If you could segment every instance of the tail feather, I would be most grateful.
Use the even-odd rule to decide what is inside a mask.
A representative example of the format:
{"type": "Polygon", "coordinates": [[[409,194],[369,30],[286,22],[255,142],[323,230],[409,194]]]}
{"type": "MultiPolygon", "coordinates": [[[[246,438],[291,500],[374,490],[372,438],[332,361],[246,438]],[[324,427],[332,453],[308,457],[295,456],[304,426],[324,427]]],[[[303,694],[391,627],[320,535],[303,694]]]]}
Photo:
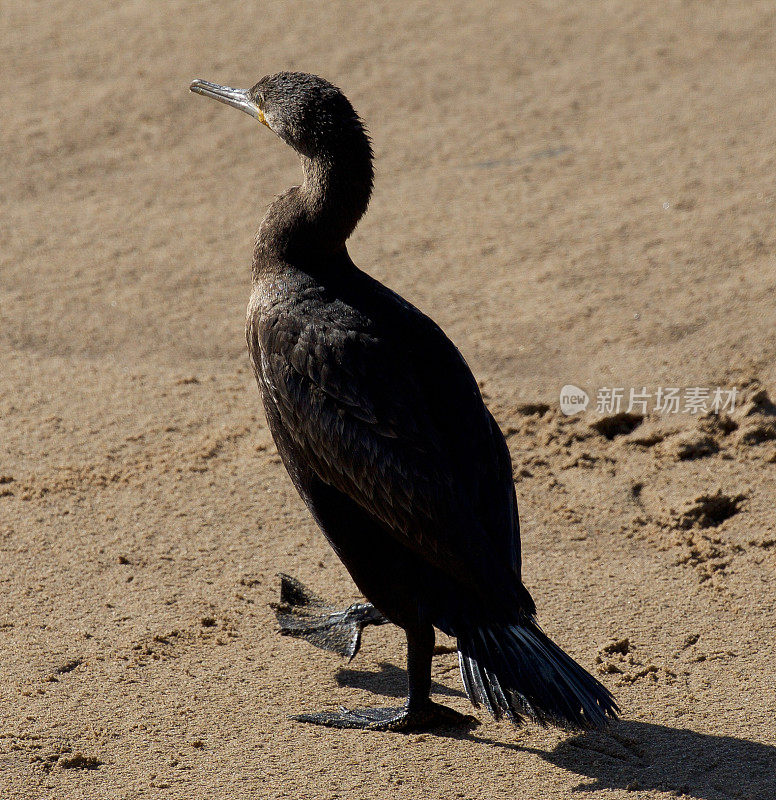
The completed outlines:
{"type": "Polygon", "coordinates": [[[497,679],[493,676],[488,675],[480,666],[474,658],[462,655],[459,650],[459,659],[466,659],[466,666],[461,668],[467,694],[476,706],[483,705],[493,715],[499,718],[501,708],[506,706],[507,702],[503,691],[497,679]]]}
{"type": "Polygon", "coordinates": [[[543,725],[549,724],[584,729],[601,726],[616,716],[619,710],[610,692],[545,635],[532,619],[521,623],[497,625],[470,630],[459,635],[459,660],[465,691],[476,708],[482,705],[497,719],[504,717],[518,725],[526,716],[543,725]]]}

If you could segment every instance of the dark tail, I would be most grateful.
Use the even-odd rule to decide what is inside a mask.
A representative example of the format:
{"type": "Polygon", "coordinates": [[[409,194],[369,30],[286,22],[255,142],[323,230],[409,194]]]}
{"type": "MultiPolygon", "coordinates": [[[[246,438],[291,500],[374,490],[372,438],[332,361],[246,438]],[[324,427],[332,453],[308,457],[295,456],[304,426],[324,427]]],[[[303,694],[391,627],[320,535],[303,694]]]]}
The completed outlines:
{"type": "Polygon", "coordinates": [[[459,657],[462,678],[468,697],[476,708],[483,704],[496,719],[505,717],[515,724],[520,724],[525,716],[543,725],[549,724],[581,729],[598,727],[617,717],[618,707],[610,692],[545,635],[533,620],[518,624],[502,624],[474,629],[458,637],[459,657]]]}

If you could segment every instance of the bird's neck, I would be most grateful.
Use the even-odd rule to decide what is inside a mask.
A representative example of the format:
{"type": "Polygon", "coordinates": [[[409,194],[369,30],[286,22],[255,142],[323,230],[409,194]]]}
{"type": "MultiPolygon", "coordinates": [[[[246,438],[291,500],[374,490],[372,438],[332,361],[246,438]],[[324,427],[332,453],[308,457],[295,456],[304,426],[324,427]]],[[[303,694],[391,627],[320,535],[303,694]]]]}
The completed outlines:
{"type": "Polygon", "coordinates": [[[270,206],[259,230],[254,258],[254,279],[258,278],[264,262],[281,260],[288,263],[314,266],[316,262],[343,249],[346,241],[367,209],[372,190],[373,174],[371,150],[367,139],[358,146],[337,154],[314,157],[301,156],[304,179],[301,185],[284,193],[270,206]]]}
{"type": "Polygon", "coordinates": [[[313,158],[301,157],[304,179],[299,193],[311,221],[321,227],[319,232],[324,238],[336,240],[342,245],[353,231],[366,210],[371,195],[373,176],[371,157],[367,152],[313,158]]]}

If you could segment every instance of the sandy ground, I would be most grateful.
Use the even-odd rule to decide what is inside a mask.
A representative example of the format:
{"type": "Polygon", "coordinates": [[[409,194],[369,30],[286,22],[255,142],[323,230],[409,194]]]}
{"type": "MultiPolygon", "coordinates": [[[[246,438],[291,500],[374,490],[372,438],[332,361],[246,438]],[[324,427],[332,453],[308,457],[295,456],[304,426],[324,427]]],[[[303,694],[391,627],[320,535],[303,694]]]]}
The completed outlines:
{"type": "MultiPolygon", "coordinates": [[[[775,798],[776,452],[775,366],[776,18],[772,2],[515,2],[171,3],[4,2],[0,29],[3,173],[0,194],[0,798],[664,798],[775,798]],[[404,645],[397,629],[371,630],[352,665],[278,635],[271,610],[281,569],[343,604],[358,595],[291,488],[268,434],[245,353],[243,327],[253,233],[268,202],[299,177],[293,153],[247,117],[187,92],[194,76],[240,86],[283,67],[319,72],[343,87],[372,129],[378,168],[375,198],[349,249],[357,263],[436,317],[468,358],[511,446],[524,531],[525,576],[548,632],[617,694],[625,719],[607,733],[576,736],[529,726],[519,731],[484,718],[476,732],[405,735],[334,731],[294,724],[287,714],[348,704],[395,704],[404,687],[404,645]],[[566,419],[558,410],[558,391],[563,384],[599,387],[737,387],[740,401],[729,418],[660,413],[598,423],[594,409],[566,419]]],[[[442,653],[433,667],[437,699],[466,711],[454,655],[442,653]]]]}

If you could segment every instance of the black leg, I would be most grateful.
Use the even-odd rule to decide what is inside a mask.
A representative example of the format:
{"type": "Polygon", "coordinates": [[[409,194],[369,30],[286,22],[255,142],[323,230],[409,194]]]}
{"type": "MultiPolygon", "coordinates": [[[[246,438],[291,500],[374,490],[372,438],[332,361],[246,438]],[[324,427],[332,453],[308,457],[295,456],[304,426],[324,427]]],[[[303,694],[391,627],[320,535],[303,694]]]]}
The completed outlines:
{"type": "Polygon", "coordinates": [[[474,718],[430,701],[431,667],[435,637],[433,627],[429,624],[414,627],[407,631],[408,653],[407,657],[408,699],[404,706],[398,708],[341,710],[337,712],[323,712],[295,715],[293,720],[331,727],[403,732],[445,725],[460,726],[470,728],[480,723],[474,718]]]}
{"type": "Polygon", "coordinates": [[[406,706],[409,711],[422,711],[430,702],[431,668],[435,637],[433,626],[429,624],[420,626],[414,630],[407,630],[407,665],[408,697],[406,706]]]}

